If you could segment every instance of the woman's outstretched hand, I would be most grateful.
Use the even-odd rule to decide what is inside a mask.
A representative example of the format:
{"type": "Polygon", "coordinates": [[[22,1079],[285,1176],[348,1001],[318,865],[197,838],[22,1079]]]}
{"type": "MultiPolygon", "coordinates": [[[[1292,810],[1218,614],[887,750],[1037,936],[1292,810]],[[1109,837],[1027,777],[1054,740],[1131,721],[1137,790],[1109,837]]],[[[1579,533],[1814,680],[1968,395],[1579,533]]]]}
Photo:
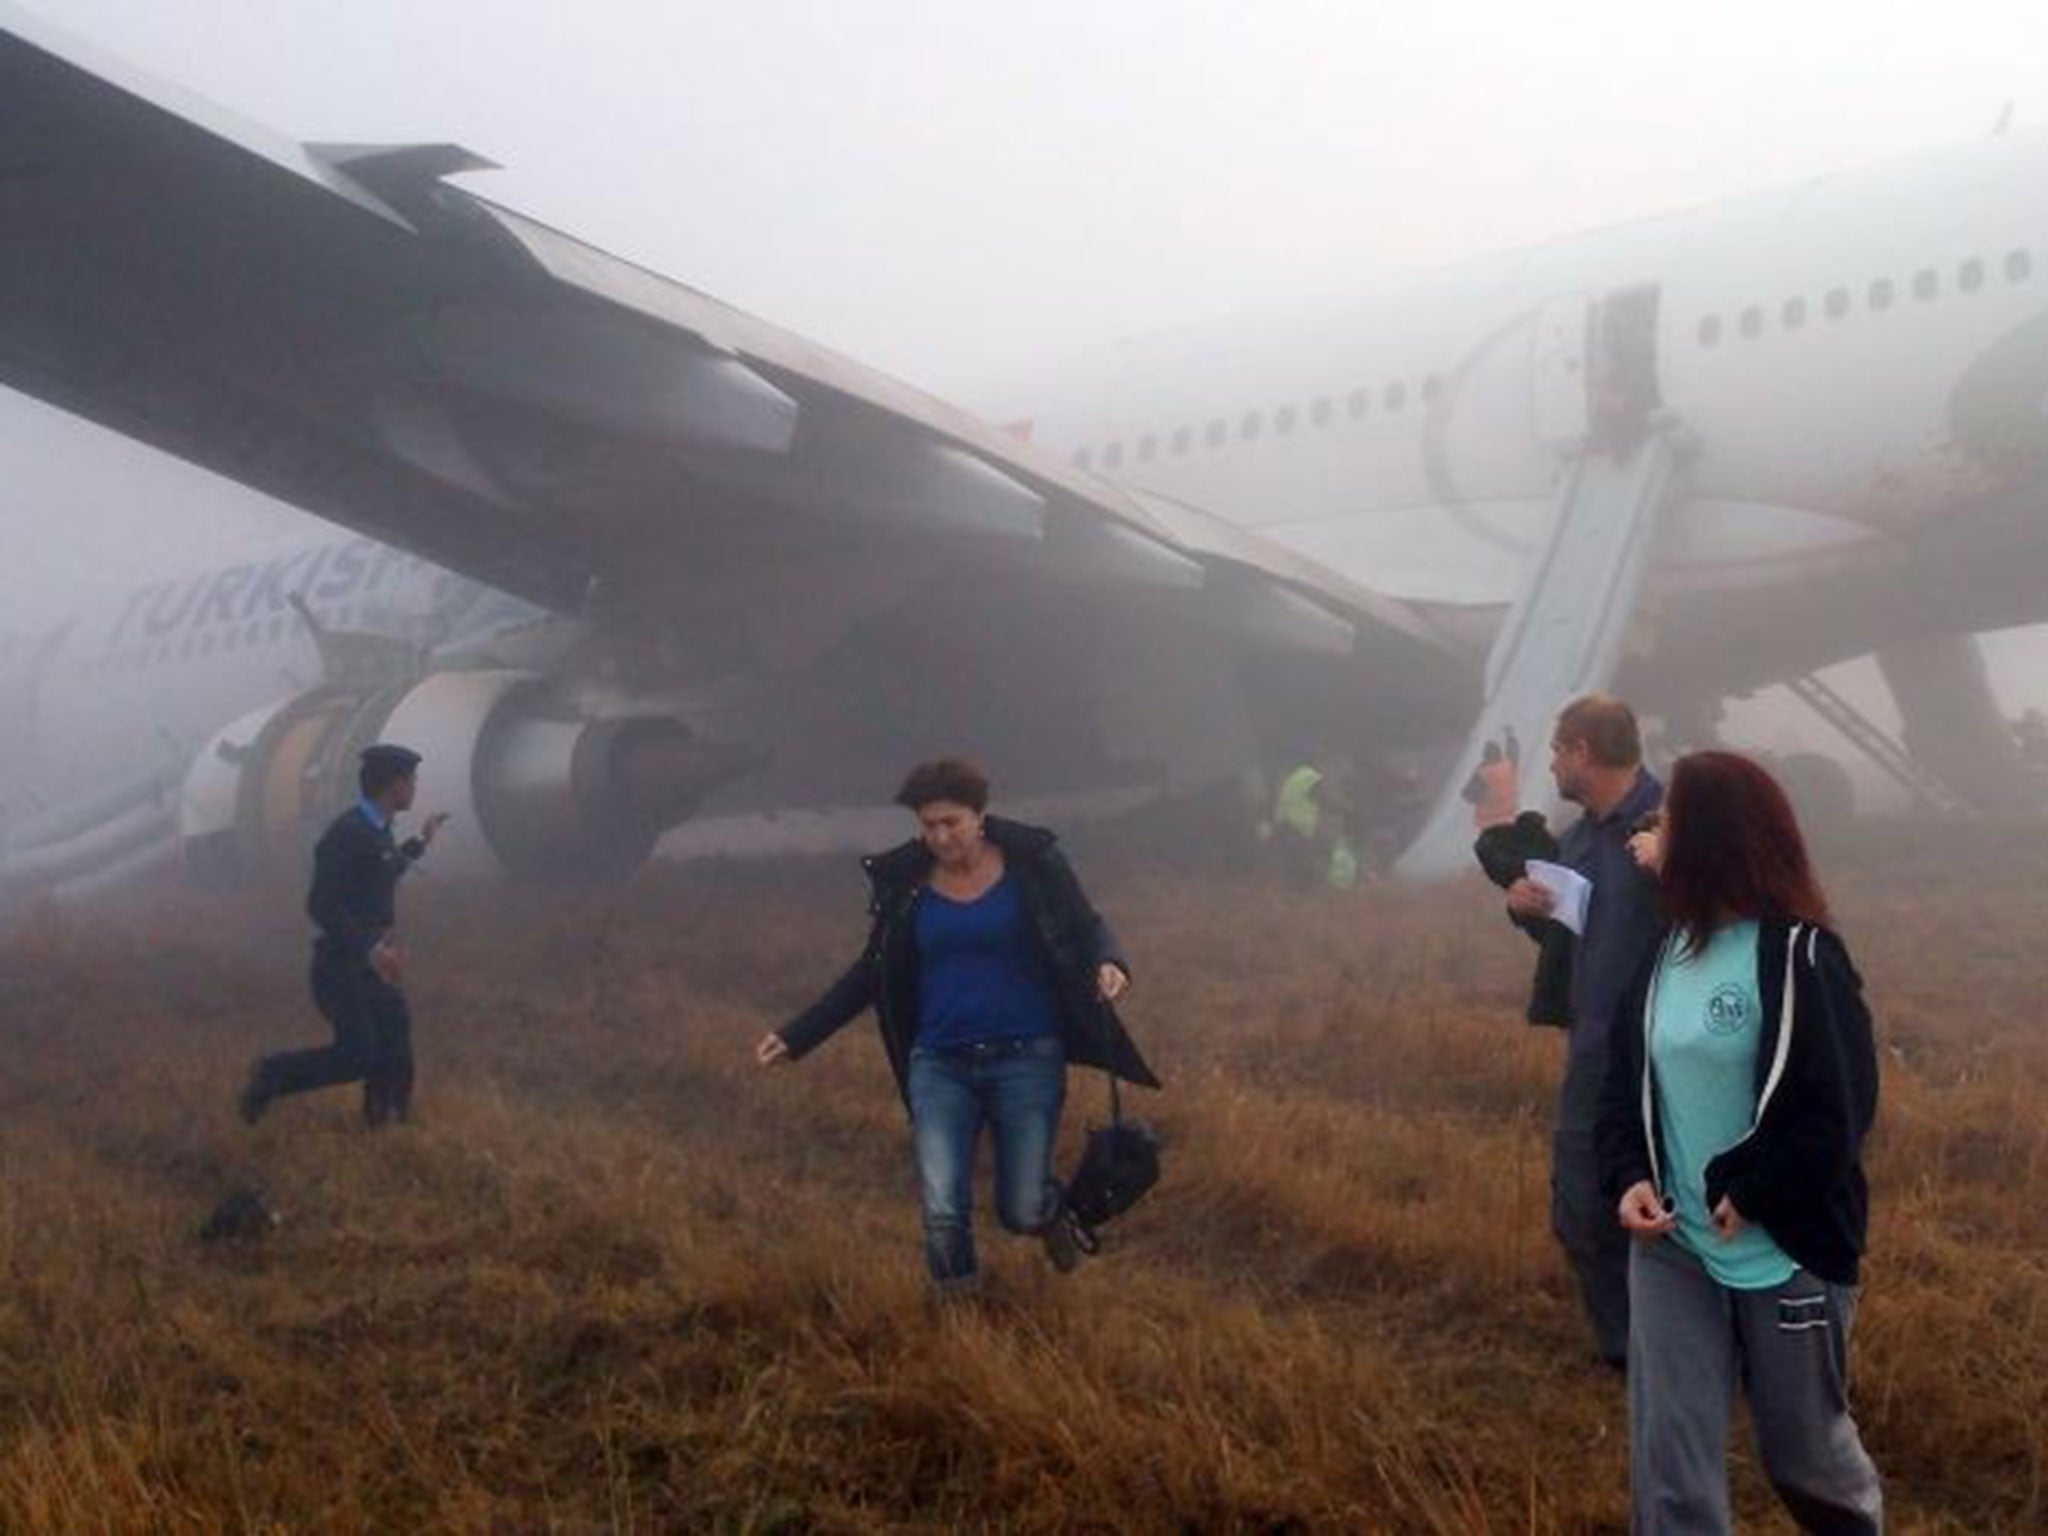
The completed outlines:
{"type": "Polygon", "coordinates": [[[1130,978],[1122,968],[1112,962],[1105,962],[1099,966],[1097,975],[1098,993],[1103,1001],[1113,1003],[1130,988],[1130,978]]]}
{"type": "Polygon", "coordinates": [[[793,1061],[786,1041],[777,1033],[771,1031],[763,1036],[756,1046],[754,1054],[758,1066],[765,1067],[789,1064],[793,1061]]]}
{"type": "Polygon", "coordinates": [[[1640,1237],[1660,1236],[1675,1227],[1675,1216],[1666,1209],[1653,1184],[1648,1180],[1640,1180],[1628,1188],[1621,1198],[1617,1212],[1621,1225],[1633,1235],[1640,1237]]]}

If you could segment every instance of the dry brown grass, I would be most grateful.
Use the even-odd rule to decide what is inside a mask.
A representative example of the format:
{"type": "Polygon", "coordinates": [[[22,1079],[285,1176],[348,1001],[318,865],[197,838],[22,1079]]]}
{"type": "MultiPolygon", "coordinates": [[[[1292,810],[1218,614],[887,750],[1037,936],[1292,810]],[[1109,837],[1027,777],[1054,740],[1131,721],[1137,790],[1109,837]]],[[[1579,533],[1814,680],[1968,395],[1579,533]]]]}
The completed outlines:
{"type": "MultiPolygon", "coordinates": [[[[1565,1274],[1547,1235],[1545,1127],[1559,1041],[1516,1022],[1528,956],[1478,888],[1309,900],[1253,885],[1094,871],[1141,965],[1134,1022],[1172,1088],[1141,1106],[1169,1138],[1168,1182],[1114,1233],[1108,1255],[1062,1282],[1030,1246],[985,1236],[993,1293],[980,1307],[935,1316],[922,1295],[902,1115],[866,1024],[796,1071],[761,1076],[745,1060],[754,1036],[823,982],[860,933],[854,872],[833,864],[788,877],[661,873],[603,898],[471,892],[427,881],[411,892],[423,1089],[415,1127],[366,1136],[344,1091],[281,1105],[255,1133],[231,1118],[230,1097],[250,1053],[320,1033],[301,991],[302,931],[290,900],[177,900],[154,913],[40,915],[0,946],[0,1531],[25,1533],[799,1530],[1621,1530],[1626,1476],[1620,1388],[1590,1364],[1565,1274]],[[264,1187],[287,1217],[263,1242],[202,1246],[193,1230],[222,1191],[242,1180],[264,1187]]],[[[1871,978],[1888,1053],[1872,1259],[1856,1350],[1861,1416],[1902,1531],[2032,1531],[2048,1525],[2048,1021],[2038,993],[2048,963],[2047,852],[1984,847],[1961,859],[1871,852],[1836,870],[1846,928],[1871,978]]],[[[1737,1476],[1746,1528],[1781,1528],[1746,1459],[1737,1476]]],[[[1076,1079],[1068,1135],[1101,1112],[1099,1081],[1076,1079]]]]}

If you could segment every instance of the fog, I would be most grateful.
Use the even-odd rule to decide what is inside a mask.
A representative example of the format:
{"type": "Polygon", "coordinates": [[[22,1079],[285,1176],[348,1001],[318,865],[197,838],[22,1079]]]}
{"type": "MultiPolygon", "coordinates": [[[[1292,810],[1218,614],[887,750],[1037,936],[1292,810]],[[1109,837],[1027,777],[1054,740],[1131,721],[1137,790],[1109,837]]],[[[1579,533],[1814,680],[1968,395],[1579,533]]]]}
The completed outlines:
{"type": "MultiPolygon", "coordinates": [[[[777,0],[742,7],[601,0],[519,16],[478,0],[359,0],[347,6],[261,0],[70,0],[42,11],[86,41],[303,140],[456,140],[506,167],[467,179],[472,188],[973,407],[994,408],[1008,379],[1058,379],[1061,359],[1118,336],[1266,305],[1482,250],[1504,248],[1988,133],[2004,114],[2023,124],[2048,116],[2048,57],[2016,45],[2037,19],[2022,3],[1673,7],[1589,3],[1559,18],[1513,6],[1361,7],[1334,0],[1249,6],[1133,0],[1108,8],[1062,0],[1029,8],[906,0],[862,6],[777,0]]],[[[90,588],[199,564],[304,527],[296,513],[9,395],[1,398],[0,627],[41,623],[90,588]]],[[[2032,651],[2006,645],[1993,654],[2010,697],[2032,651]]]]}
{"type": "MultiPolygon", "coordinates": [[[[1985,133],[2009,104],[2022,122],[2048,115],[2048,58],[2015,45],[2037,16],[2024,4],[1664,7],[1596,3],[1572,8],[1568,23],[1512,6],[1233,5],[1134,0],[1108,8],[1063,0],[1032,7],[897,0],[863,6],[771,0],[743,7],[602,0],[519,15],[482,1],[66,0],[42,10],[80,37],[293,137],[353,141],[456,140],[505,166],[468,184],[604,246],[966,403],[1107,338],[1344,285],[1366,275],[1520,243],[1985,133]]],[[[115,563],[149,567],[171,522],[174,545],[262,523],[244,498],[164,478],[141,498],[146,471],[31,419],[12,397],[0,419],[9,470],[0,567],[28,580],[69,582],[115,563]],[[35,512],[46,497],[66,511],[61,528],[35,512]]]]}

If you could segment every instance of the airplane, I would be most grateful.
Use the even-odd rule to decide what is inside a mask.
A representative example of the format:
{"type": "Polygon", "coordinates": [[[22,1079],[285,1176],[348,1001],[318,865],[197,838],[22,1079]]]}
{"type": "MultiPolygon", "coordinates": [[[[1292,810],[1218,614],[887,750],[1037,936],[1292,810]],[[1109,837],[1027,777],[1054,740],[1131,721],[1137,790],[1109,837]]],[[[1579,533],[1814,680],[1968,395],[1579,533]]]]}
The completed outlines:
{"type": "MultiPolygon", "coordinates": [[[[1943,805],[2010,808],[2028,795],[1972,636],[2043,615],[2047,254],[2028,221],[2048,169],[2048,136],[2022,133],[1452,268],[1362,294],[1133,343],[984,421],[448,182],[487,163],[452,145],[302,145],[261,131],[0,5],[0,235],[14,279],[0,295],[0,382],[283,499],[371,539],[356,554],[460,600],[412,604],[397,636],[322,625],[315,599],[298,615],[315,655],[198,747],[180,739],[175,840],[198,866],[244,872],[277,861],[340,798],[352,749],[380,734],[422,744],[458,793],[455,863],[540,874],[630,869],[668,828],[710,809],[829,804],[937,746],[972,742],[1018,790],[1210,783],[1316,740],[1423,762],[1441,791],[1401,861],[1410,874],[1443,874],[1468,857],[1457,785],[1504,726],[1537,743],[1564,697],[1611,685],[1649,701],[1675,737],[1708,738],[1726,696],[1785,680],[1918,794],[1943,805]],[[1810,673],[1875,650],[1907,724],[1893,743],[1810,673]]],[[[271,633],[294,578],[244,565],[154,599],[271,633]]],[[[107,837],[102,817],[53,806],[11,856],[70,868],[107,837]]],[[[0,692],[49,684],[49,641],[0,668],[0,692]]],[[[120,654],[143,676],[170,654],[137,641],[120,654]]]]}

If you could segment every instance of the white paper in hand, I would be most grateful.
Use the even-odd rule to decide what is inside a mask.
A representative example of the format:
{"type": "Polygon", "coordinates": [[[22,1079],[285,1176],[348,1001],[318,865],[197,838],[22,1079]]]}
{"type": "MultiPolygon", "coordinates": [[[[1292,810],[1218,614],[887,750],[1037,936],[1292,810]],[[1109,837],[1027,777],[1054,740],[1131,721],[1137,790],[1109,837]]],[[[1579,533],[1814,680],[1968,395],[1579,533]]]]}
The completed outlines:
{"type": "Polygon", "coordinates": [[[1554,904],[1551,916],[1575,934],[1582,936],[1593,887],[1591,881],[1577,871],[1553,862],[1531,859],[1526,864],[1527,877],[1552,895],[1554,904]]]}

